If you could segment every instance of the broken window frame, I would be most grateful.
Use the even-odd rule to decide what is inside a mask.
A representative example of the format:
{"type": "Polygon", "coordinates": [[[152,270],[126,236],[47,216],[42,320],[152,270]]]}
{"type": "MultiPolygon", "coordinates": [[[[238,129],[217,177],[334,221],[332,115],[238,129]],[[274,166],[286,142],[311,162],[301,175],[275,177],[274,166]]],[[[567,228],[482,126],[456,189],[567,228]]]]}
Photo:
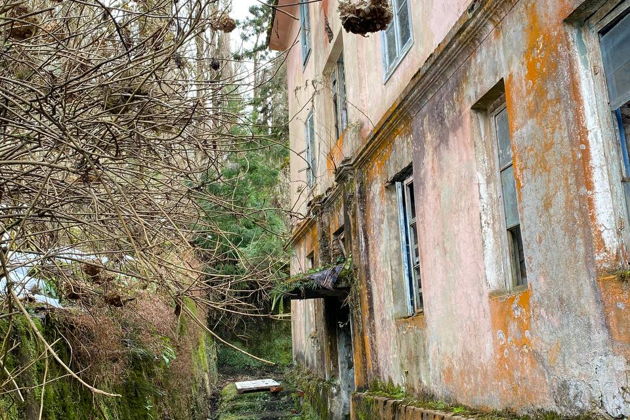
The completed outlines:
{"type": "Polygon", "coordinates": [[[309,5],[311,4],[306,1],[308,0],[300,0],[299,7],[300,13],[300,38],[302,59],[302,63],[305,68],[307,63],[310,56],[311,50],[311,45],[310,34],[311,30],[310,25],[310,14],[309,5]]]}
{"type": "Polygon", "coordinates": [[[348,113],[346,91],[344,61],[342,51],[335,65],[335,67],[332,73],[331,81],[332,99],[335,118],[335,128],[336,138],[339,138],[347,126],[348,118],[348,113]]]}
{"type": "Polygon", "coordinates": [[[307,184],[310,188],[314,186],[316,177],[316,163],[315,141],[314,118],[314,112],[311,110],[308,115],[305,122],[306,157],[306,162],[307,166],[306,170],[307,184]]]}
{"type": "Polygon", "coordinates": [[[506,286],[509,290],[518,287],[526,287],[528,283],[524,248],[522,236],[520,211],[518,197],[516,191],[512,151],[513,144],[509,131],[509,113],[503,99],[498,104],[491,113],[492,129],[495,142],[499,196],[500,206],[502,214],[503,231],[507,233],[507,247],[505,254],[509,276],[506,286]],[[502,128],[499,124],[499,117],[504,114],[506,127],[503,127],[503,133],[506,137],[508,147],[503,151],[510,155],[502,156],[502,138],[501,134],[502,128]],[[513,195],[512,201],[509,200],[508,195],[513,195]]]}
{"type": "Polygon", "coordinates": [[[382,31],[382,47],[383,63],[385,71],[384,80],[386,83],[407,54],[413,43],[413,27],[412,22],[410,0],[391,0],[393,15],[392,21],[388,27],[382,31]],[[401,15],[406,11],[406,17],[409,34],[406,40],[402,40],[401,27],[401,19],[405,18],[401,15]],[[390,49],[390,41],[388,37],[393,30],[393,52],[396,54],[391,58],[389,53],[390,49]]]}
{"type": "Polygon", "coordinates": [[[340,252],[341,255],[338,255],[341,257],[345,260],[347,257],[347,255],[345,247],[345,233],[344,226],[341,226],[338,230],[334,232],[333,237],[333,239],[334,243],[340,252]]]}
{"type": "Polygon", "coordinates": [[[419,253],[419,244],[417,232],[417,220],[415,210],[415,195],[413,189],[413,176],[410,176],[403,180],[395,182],[399,217],[399,225],[401,241],[401,250],[405,283],[408,299],[407,305],[409,316],[423,311],[422,277],[421,273],[419,253]]]}

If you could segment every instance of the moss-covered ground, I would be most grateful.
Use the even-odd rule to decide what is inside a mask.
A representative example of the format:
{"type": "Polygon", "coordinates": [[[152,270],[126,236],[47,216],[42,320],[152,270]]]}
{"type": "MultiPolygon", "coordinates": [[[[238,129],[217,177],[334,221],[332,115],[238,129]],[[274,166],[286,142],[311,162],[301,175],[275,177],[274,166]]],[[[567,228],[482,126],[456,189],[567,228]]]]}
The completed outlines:
{"type": "Polygon", "coordinates": [[[298,390],[287,371],[291,370],[292,356],[290,323],[286,321],[267,321],[259,322],[239,336],[231,336],[230,342],[256,356],[275,363],[272,367],[224,345],[218,345],[218,361],[221,389],[216,396],[217,400],[214,418],[218,420],[239,420],[292,419],[315,420],[319,418],[310,412],[304,403],[303,392],[298,390]],[[267,391],[238,394],[234,382],[269,378],[281,382],[282,390],[276,393],[267,391]]]}

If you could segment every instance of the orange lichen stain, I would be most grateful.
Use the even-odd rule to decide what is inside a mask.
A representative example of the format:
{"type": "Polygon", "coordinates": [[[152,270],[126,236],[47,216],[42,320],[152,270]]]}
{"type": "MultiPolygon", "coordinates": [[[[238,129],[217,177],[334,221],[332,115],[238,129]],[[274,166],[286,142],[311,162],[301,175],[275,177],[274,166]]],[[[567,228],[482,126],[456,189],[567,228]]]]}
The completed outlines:
{"type": "Polygon", "coordinates": [[[558,359],[558,357],[560,353],[561,347],[560,343],[556,342],[551,348],[548,353],[548,363],[551,365],[555,365],[558,359]]]}
{"type": "MultiPolygon", "coordinates": [[[[373,153],[367,166],[367,176],[369,180],[380,179],[386,174],[385,167],[386,169],[390,157],[394,150],[394,143],[402,136],[412,136],[411,126],[411,122],[409,118],[403,118],[393,131],[388,136],[386,140],[382,142],[379,146],[373,153]]],[[[409,159],[411,162],[411,155],[409,159]]]]}
{"type": "MultiPolygon", "coordinates": [[[[389,120],[399,112],[400,99],[396,99],[388,109],[384,112],[382,116],[377,123],[370,129],[368,124],[364,124],[361,129],[360,133],[363,139],[373,139],[377,134],[386,124],[389,120]]],[[[403,119],[407,122],[402,124],[407,126],[410,119],[407,115],[403,119]]]]}
{"type": "MultiPolygon", "coordinates": [[[[527,9],[529,24],[526,31],[525,72],[523,81],[518,75],[509,75],[506,79],[506,100],[509,113],[519,117],[510,119],[510,132],[514,135],[522,124],[534,122],[540,129],[540,139],[527,149],[519,150],[518,144],[513,143],[513,157],[516,186],[519,202],[522,198],[524,163],[522,157],[526,155],[534,160],[528,163],[528,169],[535,174],[556,173],[558,167],[576,166],[576,171],[564,171],[556,180],[558,185],[567,186],[577,183],[577,189],[585,190],[584,198],[587,208],[594,249],[604,266],[610,266],[615,263],[616,255],[609,255],[599,226],[594,198],[595,185],[592,170],[592,160],[583,108],[574,105],[584,103],[579,88],[579,81],[576,76],[579,72],[573,60],[568,59],[565,52],[572,48],[563,21],[559,18],[572,10],[572,2],[561,1],[554,3],[554,10],[533,1],[527,9]],[[556,141],[558,133],[565,133],[570,138],[574,139],[574,144],[580,145],[579,155],[568,153],[553,153],[554,148],[560,147],[556,141]],[[566,119],[553,117],[563,113],[567,103],[571,104],[571,123],[567,125],[566,119]],[[536,98],[536,100],[522,100],[522,98],[536,98]],[[581,176],[574,176],[581,171],[581,176]]],[[[543,202],[544,209],[549,210],[554,200],[550,197],[543,202]]],[[[567,208],[568,214],[573,211],[567,208]]]]}
{"type": "Polygon", "coordinates": [[[344,138],[344,134],[342,133],[331,148],[326,157],[326,166],[328,171],[330,175],[334,175],[334,172],[343,159],[344,158],[343,151],[344,138]]]}
{"type": "Polygon", "coordinates": [[[522,404],[522,406],[543,401],[548,397],[547,386],[544,373],[534,356],[531,335],[531,288],[507,295],[491,296],[490,301],[491,322],[493,334],[493,344],[496,362],[494,369],[493,380],[499,384],[495,389],[507,400],[512,400],[514,404],[522,404]]]}
{"type": "Polygon", "coordinates": [[[613,275],[599,278],[598,281],[607,325],[611,337],[615,342],[627,346],[626,353],[630,353],[630,279],[619,275],[613,275]]]}
{"type": "Polygon", "coordinates": [[[316,265],[319,249],[318,233],[317,228],[314,224],[305,232],[303,236],[296,241],[296,248],[300,248],[304,250],[306,256],[312,252],[314,254],[316,265]]]}

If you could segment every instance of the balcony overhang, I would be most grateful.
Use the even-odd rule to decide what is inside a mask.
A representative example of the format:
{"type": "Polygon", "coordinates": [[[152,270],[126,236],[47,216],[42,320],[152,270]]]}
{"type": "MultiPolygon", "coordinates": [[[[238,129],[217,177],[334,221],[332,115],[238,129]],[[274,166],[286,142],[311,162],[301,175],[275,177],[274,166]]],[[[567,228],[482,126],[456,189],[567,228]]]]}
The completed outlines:
{"type": "Polygon", "coordinates": [[[349,281],[351,273],[351,267],[347,264],[340,264],[338,265],[311,273],[299,276],[295,279],[290,280],[284,284],[284,298],[294,300],[313,299],[331,297],[347,297],[350,287],[349,281]]]}
{"type": "Polygon", "coordinates": [[[267,35],[267,44],[269,49],[279,51],[285,51],[293,44],[289,38],[292,27],[293,21],[299,20],[297,4],[296,0],[273,0],[269,3],[272,8],[272,20],[267,35]]]}

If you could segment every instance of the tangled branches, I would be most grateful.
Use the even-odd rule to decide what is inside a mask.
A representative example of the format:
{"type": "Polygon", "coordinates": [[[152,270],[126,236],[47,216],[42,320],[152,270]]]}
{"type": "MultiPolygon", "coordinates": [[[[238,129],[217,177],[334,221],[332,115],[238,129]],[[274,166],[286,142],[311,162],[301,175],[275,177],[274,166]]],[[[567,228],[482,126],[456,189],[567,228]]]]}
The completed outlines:
{"type": "MultiPolygon", "coordinates": [[[[0,209],[2,272],[0,281],[0,315],[26,311],[25,299],[50,305],[94,305],[121,307],[147,291],[171,298],[176,312],[181,310],[183,298],[190,298],[212,310],[254,314],[258,308],[246,297],[265,289],[270,279],[269,263],[243,261],[230,232],[215,221],[218,215],[238,216],[258,224],[257,212],[236,203],[230,195],[214,187],[222,182],[226,155],[254,147],[257,139],[250,130],[233,130],[244,123],[229,103],[238,99],[240,78],[229,65],[226,37],[216,29],[229,33],[235,26],[220,1],[178,0],[0,0],[0,138],[0,209]],[[235,276],[207,271],[227,260],[247,265],[248,270],[235,276]]],[[[54,345],[46,350],[54,355],[54,345]]]]}

